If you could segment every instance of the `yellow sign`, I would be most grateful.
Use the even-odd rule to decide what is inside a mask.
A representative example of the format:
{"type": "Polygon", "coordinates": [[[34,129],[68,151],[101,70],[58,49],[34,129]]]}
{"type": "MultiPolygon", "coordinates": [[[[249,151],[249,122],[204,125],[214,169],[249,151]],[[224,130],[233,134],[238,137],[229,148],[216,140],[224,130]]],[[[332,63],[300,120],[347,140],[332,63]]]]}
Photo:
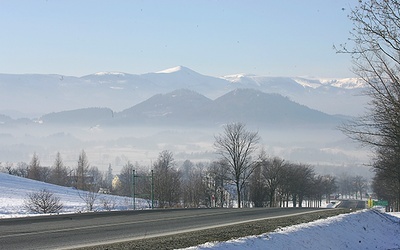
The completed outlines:
{"type": "Polygon", "coordinates": [[[369,208],[373,207],[373,202],[372,198],[369,198],[368,201],[368,206],[369,208]]]}

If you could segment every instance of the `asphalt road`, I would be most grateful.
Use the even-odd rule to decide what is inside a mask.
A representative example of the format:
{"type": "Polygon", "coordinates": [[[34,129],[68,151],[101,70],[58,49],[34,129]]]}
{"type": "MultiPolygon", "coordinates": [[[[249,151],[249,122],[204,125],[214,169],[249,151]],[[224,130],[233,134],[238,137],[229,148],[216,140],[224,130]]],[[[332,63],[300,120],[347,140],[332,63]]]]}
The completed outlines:
{"type": "Polygon", "coordinates": [[[66,215],[58,215],[39,217],[7,219],[0,219],[0,249],[63,249],[140,239],[155,237],[203,229],[229,225],[274,217],[279,217],[317,211],[319,209],[301,208],[254,208],[250,209],[184,209],[162,210],[126,211],[103,213],[93,213],[66,215]]]}

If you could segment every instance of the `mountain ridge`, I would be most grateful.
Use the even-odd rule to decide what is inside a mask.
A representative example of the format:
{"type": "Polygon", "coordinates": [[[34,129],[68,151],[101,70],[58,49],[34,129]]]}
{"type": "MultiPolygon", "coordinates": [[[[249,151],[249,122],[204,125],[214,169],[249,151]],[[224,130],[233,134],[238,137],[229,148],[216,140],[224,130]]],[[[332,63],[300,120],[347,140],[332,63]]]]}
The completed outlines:
{"type": "Polygon", "coordinates": [[[306,106],[331,114],[354,115],[360,113],[367,99],[359,95],[365,87],[354,79],[311,79],[296,77],[272,77],[243,74],[232,75],[223,77],[216,77],[204,75],[183,66],[179,66],[153,73],[137,74],[132,74],[121,72],[100,72],[80,77],[51,74],[0,74],[0,113],[16,118],[20,118],[24,116],[31,118],[49,113],[82,108],[97,107],[108,107],[116,111],[121,111],[127,107],[137,104],[157,94],[164,94],[179,89],[190,89],[212,99],[217,98],[237,88],[250,88],[262,91],[266,93],[278,93],[306,106]]]}
{"type": "Polygon", "coordinates": [[[236,89],[218,98],[212,100],[194,91],[186,89],[179,89],[165,94],[157,94],[138,104],[119,112],[114,112],[108,108],[89,108],[57,112],[44,115],[38,121],[43,124],[75,124],[95,126],[124,126],[129,125],[144,126],[214,126],[234,122],[241,122],[252,125],[261,126],[294,127],[337,125],[341,122],[343,118],[326,114],[297,103],[278,94],[269,94],[255,89],[236,89]]]}

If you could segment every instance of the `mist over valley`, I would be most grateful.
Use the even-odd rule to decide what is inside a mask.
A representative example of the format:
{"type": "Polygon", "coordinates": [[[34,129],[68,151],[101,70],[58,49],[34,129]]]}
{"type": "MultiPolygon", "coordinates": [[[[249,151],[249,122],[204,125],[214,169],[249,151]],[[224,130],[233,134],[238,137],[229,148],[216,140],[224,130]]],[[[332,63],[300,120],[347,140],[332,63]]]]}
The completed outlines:
{"type": "Polygon", "coordinates": [[[363,112],[367,99],[361,95],[365,88],[355,79],[313,79],[293,77],[265,77],[241,74],[221,77],[206,76],[184,67],[180,66],[168,70],[140,75],[110,72],[103,72],[81,77],[54,75],[14,75],[0,74],[0,158],[2,162],[29,162],[34,152],[39,156],[42,165],[49,166],[53,163],[56,153],[60,152],[66,165],[74,167],[81,149],[86,151],[90,164],[104,170],[111,164],[116,172],[128,161],[149,167],[156,158],[159,152],[166,149],[172,151],[177,162],[187,160],[209,162],[216,159],[213,148],[214,136],[220,133],[224,124],[235,122],[243,122],[249,130],[258,131],[262,139],[261,143],[268,155],[281,157],[287,160],[312,164],[318,170],[329,173],[343,168],[363,171],[368,175],[368,168],[362,165],[368,162],[367,151],[345,137],[337,127],[348,119],[363,112]]]}

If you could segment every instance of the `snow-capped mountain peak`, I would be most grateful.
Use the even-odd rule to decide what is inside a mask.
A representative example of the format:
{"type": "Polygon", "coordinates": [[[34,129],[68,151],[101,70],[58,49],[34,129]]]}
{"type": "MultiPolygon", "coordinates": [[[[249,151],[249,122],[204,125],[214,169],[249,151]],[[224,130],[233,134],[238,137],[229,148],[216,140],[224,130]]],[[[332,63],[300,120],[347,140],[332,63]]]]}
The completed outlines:
{"type": "Polygon", "coordinates": [[[359,78],[343,78],[339,79],[319,79],[322,84],[326,85],[330,85],[338,88],[349,89],[354,89],[365,88],[366,86],[366,84],[359,78]]]}
{"type": "Polygon", "coordinates": [[[182,66],[177,66],[175,67],[174,67],[167,69],[156,72],[154,73],[163,74],[168,74],[172,73],[183,72],[189,73],[196,72],[186,67],[182,66]]]}
{"type": "Polygon", "coordinates": [[[249,77],[255,76],[256,75],[248,74],[240,73],[238,74],[228,75],[220,77],[220,78],[228,81],[232,83],[234,83],[242,81],[244,78],[249,77]]]}
{"type": "Polygon", "coordinates": [[[315,79],[309,79],[297,77],[292,79],[300,85],[306,88],[308,87],[309,88],[317,89],[317,88],[322,86],[321,82],[319,80],[315,79]]]}

